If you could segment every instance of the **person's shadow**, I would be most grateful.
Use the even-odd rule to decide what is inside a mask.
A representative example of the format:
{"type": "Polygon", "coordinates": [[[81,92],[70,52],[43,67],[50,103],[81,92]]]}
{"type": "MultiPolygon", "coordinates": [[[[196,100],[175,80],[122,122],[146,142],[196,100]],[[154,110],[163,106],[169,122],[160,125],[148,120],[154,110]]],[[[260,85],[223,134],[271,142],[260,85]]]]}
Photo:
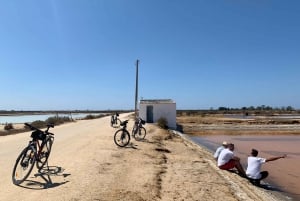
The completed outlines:
{"type": "Polygon", "coordinates": [[[256,184],[250,181],[250,183],[251,183],[255,186],[259,188],[265,189],[266,190],[280,192],[284,192],[283,190],[275,186],[270,185],[272,184],[264,183],[256,184]]]}
{"type": "Polygon", "coordinates": [[[43,179],[44,181],[45,182],[38,181],[33,178],[34,179],[26,179],[22,184],[18,185],[18,186],[29,189],[40,190],[44,189],[53,188],[64,184],[69,182],[68,180],[62,179],[65,181],[61,182],[53,182],[52,179],[57,177],[61,177],[65,178],[71,175],[72,174],[65,173],[65,169],[61,168],[63,167],[53,166],[45,166],[45,167],[39,170],[38,173],[34,174],[34,177],[37,178],[39,177],[43,179]]]}
{"type": "MultiPolygon", "coordinates": [[[[265,183],[258,183],[254,182],[255,180],[248,178],[243,177],[244,178],[248,180],[251,184],[259,188],[260,188],[270,191],[280,192],[284,192],[283,190],[275,186],[273,186],[270,184],[263,182],[265,183]]],[[[237,171],[235,170],[227,170],[227,171],[238,175],[242,177],[237,171]]]]}

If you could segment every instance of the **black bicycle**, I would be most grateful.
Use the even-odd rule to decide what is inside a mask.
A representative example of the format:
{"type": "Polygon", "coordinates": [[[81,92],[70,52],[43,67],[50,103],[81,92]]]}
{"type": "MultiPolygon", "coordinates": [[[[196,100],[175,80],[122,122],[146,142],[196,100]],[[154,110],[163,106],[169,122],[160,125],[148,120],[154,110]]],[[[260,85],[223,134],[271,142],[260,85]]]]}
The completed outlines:
{"type": "Polygon", "coordinates": [[[145,138],[146,134],[146,129],[142,126],[146,123],[145,122],[142,118],[137,118],[135,122],[134,126],[132,130],[132,136],[137,140],[141,140],[145,138]]]}
{"type": "Polygon", "coordinates": [[[28,146],[24,148],[17,158],[13,169],[12,176],[12,180],[15,185],[19,185],[27,179],[31,172],[33,168],[35,163],[38,170],[42,169],[48,161],[54,139],[54,134],[49,132],[49,127],[54,128],[54,124],[47,124],[47,130],[43,131],[25,122],[25,126],[29,127],[32,131],[31,136],[32,140],[29,142],[28,146]]]}
{"type": "Polygon", "coordinates": [[[115,144],[121,147],[124,147],[128,145],[130,141],[130,135],[126,128],[127,128],[127,126],[128,120],[126,120],[122,122],[121,123],[122,128],[116,131],[114,135],[114,140],[115,144]]]}
{"type": "Polygon", "coordinates": [[[111,127],[120,127],[121,121],[118,117],[119,115],[120,114],[116,113],[115,114],[111,116],[111,127]]]}

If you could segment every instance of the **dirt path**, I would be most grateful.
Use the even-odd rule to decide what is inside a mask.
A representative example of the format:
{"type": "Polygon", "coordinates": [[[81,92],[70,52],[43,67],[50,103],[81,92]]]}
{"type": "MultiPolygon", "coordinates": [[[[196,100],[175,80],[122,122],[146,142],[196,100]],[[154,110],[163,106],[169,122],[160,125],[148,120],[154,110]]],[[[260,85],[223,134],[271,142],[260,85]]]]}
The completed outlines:
{"type": "MultiPolygon", "coordinates": [[[[99,200],[103,201],[116,200],[134,201],[155,200],[233,200],[249,200],[266,201],[275,199],[264,192],[252,186],[245,180],[233,174],[217,169],[213,160],[208,152],[176,135],[171,134],[157,128],[153,125],[147,124],[147,139],[141,143],[134,140],[127,148],[118,148],[113,141],[113,134],[116,129],[109,126],[110,116],[101,119],[91,120],[85,120],[56,127],[52,131],[55,135],[55,140],[49,161],[50,169],[50,174],[38,174],[36,167],[32,172],[30,177],[20,186],[13,185],[11,181],[11,173],[16,157],[29,139],[30,133],[24,133],[12,136],[6,136],[0,137],[0,176],[1,180],[0,195],[1,200],[17,201],[38,200],[48,201],[53,200],[60,201],[99,200]]],[[[124,120],[130,118],[124,113],[120,118],[124,120]]],[[[128,127],[130,131],[134,121],[130,120],[128,127]]]]}

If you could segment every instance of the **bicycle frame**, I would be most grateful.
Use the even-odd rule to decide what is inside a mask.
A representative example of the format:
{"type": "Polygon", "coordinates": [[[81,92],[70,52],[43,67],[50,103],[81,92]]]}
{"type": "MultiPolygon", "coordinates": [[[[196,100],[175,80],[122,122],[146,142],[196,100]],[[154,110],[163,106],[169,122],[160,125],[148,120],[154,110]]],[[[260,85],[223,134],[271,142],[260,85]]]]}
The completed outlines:
{"type": "Polygon", "coordinates": [[[140,118],[136,118],[132,131],[132,135],[135,139],[139,141],[139,140],[143,140],[145,138],[146,134],[146,130],[143,126],[144,123],[145,125],[145,121],[144,120],[140,118]]]}
{"type": "Polygon", "coordinates": [[[117,115],[114,115],[110,118],[112,118],[111,121],[113,124],[117,124],[117,122],[119,119],[117,115]]]}
{"type": "Polygon", "coordinates": [[[36,139],[31,141],[30,142],[31,146],[33,146],[36,152],[35,153],[35,158],[38,159],[39,159],[39,157],[41,153],[42,149],[41,150],[43,141],[40,143],[38,139],[36,139]]]}
{"type": "Polygon", "coordinates": [[[140,118],[139,118],[137,119],[136,119],[133,129],[135,133],[137,132],[139,128],[144,127],[142,125],[144,124],[142,122],[144,121],[140,118]]]}

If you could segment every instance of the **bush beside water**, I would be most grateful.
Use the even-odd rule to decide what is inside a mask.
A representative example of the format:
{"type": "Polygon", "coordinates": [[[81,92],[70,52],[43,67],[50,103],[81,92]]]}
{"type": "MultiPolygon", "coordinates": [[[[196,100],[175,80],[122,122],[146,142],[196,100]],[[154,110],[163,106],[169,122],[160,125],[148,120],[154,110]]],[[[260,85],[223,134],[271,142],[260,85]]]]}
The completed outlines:
{"type": "Polygon", "coordinates": [[[88,115],[82,119],[86,120],[100,118],[110,115],[111,114],[105,114],[93,115],[89,114],[91,115],[88,115]]]}
{"type": "MultiPolygon", "coordinates": [[[[47,124],[53,124],[56,126],[67,122],[71,122],[76,121],[71,118],[67,116],[52,116],[54,117],[50,117],[44,121],[39,120],[31,122],[30,124],[35,127],[40,129],[48,127],[47,126],[47,124]]],[[[23,132],[28,131],[29,127],[25,126],[21,129],[14,129],[13,124],[11,123],[6,123],[4,127],[4,131],[1,131],[0,129],[0,136],[8,135],[13,134],[19,133],[23,132]]],[[[88,120],[89,119],[94,119],[103,117],[108,115],[110,114],[101,114],[97,115],[88,115],[82,119],[88,120]]]]}
{"type": "MultiPolygon", "coordinates": [[[[67,122],[71,122],[73,121],[70,117],[64,116],[65,117],[53,116],[55,117],[50,117],[44,121],[38,120],[31,123],[31,125],[37,128],[42,129],[40,128],[44,128],[48,125],[47,124],[59,125],[67,122]]],[[[25,128],[27,128],[26,125],[25,128]]]]}
{"type": "Polygon", "coordinates": [[[14,128],[13,126],[12,123],[6,123],[4,127],[4,129],[8,131],[9,130],[15,129],[14,128]]]}

